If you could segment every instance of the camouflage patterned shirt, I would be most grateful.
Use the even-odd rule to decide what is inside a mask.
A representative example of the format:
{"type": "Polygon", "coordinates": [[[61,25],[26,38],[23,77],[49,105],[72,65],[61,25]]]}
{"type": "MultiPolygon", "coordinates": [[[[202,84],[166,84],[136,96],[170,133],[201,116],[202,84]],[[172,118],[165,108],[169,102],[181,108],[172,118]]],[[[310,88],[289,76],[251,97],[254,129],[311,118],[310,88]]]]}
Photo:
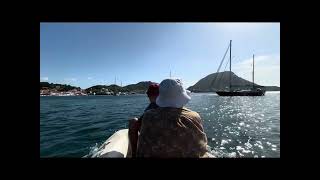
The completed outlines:
{"type": "Polygon", "coordinates": [[[144,113],[142,120],[140,135],[138,141],[137,153],[137,157],[157,157],[161,158],[180,157],[203,157],[207,151],[207,138],[204,132],[202,122],[199,114],[195,112],[185,108],[174,108],[164,107],[166,108],[158,107],[160,108],[149,110],[144,113]]]}

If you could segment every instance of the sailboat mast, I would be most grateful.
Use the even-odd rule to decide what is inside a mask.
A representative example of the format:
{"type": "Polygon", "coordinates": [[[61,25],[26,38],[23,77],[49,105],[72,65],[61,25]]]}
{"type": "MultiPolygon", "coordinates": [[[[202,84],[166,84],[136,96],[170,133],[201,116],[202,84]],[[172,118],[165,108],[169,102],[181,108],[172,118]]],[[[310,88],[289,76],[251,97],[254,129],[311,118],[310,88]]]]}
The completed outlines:
{"type": "Polygon", "coordinates": [[[229,80],[230,84],[229,85],[229,91],[231,91],[231,50],[232,40],[230,40],[230,73],[229,80]]]}
{"type": "Polygon", "coordinates": [[[254,90],[254,53],[253,55],[253,77],[252,75],[253,81],[252,79],[253,84],[252,85],[254,90]]]}

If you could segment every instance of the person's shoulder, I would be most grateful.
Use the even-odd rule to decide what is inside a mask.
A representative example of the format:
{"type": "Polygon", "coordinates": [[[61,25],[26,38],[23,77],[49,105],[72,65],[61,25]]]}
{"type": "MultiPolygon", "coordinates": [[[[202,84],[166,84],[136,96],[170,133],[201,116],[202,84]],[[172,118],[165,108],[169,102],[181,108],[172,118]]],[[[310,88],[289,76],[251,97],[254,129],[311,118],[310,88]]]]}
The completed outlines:
{"type": "Polygon", "coordinates": [[[188,117],[192,117],[193,119],[197,119],[201,120],[201,119],[200,115],[196,112],[189,109],[185,107],[182,108],[182,113],[188,116],[188,117]]]}
{"type": "Polygon", "coordinates": [[[144,125],[149,124],[150,126],[150,122],[152,125],[152,122],[156,121],[156,118],[157,120],[159,116],[159,112],[158,108],[154,109],[151,109],[144,112],[143,117],[141,120],[142,124],[146,124],[144,125]]]}
{"type": "Polygon", "coordinates": [[[144,112],[144,116],[149,116],[154,114],[158,112],[159,109],[157,108],[152,108],[154,109],[149,109],[144,112]]]}
{"type": "Polygon", "coordinates": [[[145,112],[149,110],[158,108],[159,106],[155,103],[150,103],[146,109],[145,108],[145,112]]]}

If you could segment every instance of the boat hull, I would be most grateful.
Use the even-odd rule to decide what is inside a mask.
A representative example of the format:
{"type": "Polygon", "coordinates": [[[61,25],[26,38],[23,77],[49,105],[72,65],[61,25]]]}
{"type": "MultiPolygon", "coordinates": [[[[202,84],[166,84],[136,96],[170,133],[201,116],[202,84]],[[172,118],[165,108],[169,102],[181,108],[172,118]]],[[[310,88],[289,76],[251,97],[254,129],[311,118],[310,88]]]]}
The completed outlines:
{"type": "Polygon", "coordinates": [[[129,141],[128,133],[128,129],[122,129],[116,132],[103,143],[98,150],[98,151],[91,156],[93,158],[126,158],[131,157],[131,147],[129,141]]]}
{"type": "Polygon", "coordinates": [[[217,91],[216,93],[220,96],[263,96],[265,95],[265,91],[235,91],[231,92],[225,91],[217,91]]]}
{"type": "MultiPolygon", "coordinates": [[[[128,130],[129,129],[122,129],[116,132],[103,143],[99,148],[97,152],[90,156],[88,157],[95,158],[130,158],[132,157],[131,152],[131,145],[129,141],[128,130]]],[[[215,156],[208,152],[207,152],[204,157],[209,158],[214,158],[215,156]]]]}

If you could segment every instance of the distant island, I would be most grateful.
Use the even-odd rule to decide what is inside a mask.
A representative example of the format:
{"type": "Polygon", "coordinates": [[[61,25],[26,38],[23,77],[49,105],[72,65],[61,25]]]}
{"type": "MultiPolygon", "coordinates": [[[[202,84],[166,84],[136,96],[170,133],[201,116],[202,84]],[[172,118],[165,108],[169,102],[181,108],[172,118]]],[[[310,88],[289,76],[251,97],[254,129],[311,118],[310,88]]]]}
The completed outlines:
{"type": "Polygon", "coordinates": [[[65,84],[57,84],[45,82],[40,82],[40,90],[47,89],[55,90],[59,92],[67,91],[75,89],[80,90],[82,89],[79,87],[77,87],[65,84]]]}
{"type": "Polygon", "coordinates": [[[155,83],[151,81],[143,81],[138,83],[125,86],[122,87],[114,84],[110,85],[97,85],[90,87],[86,89],[82,89],[79,87],[63,84],[57,84],[45,82],[40,82],[40,95],[43,96],[63,96],[84,95],[118,95],[139,94],[145,94],[150,84],[155,83]]]}
{"type": "MultiPolygon", "coordinates": [[[[194,92],[212,92],[216,91],[220,89],[224,89],[224,88],[229,86],[230,71],[224,71],[226,72],[213,73],[201,79],[194,85],[187,88],[189,91],[194,92]],[[212,82],[216,79],[214,83],[212,82]]],[[[235,73],[231,72],[232,79],[231,82],[233,88],[238,89],[248,89],[252,88],[252,82],[246,80],[242,78],[237,76],[235,73]]],[[[280,87],[274,86],[263,86],[256,84],[253,86],[258,87],[266,90],[267,91],[280,91],[280,87]]]]}
{"type": "Polygon", "coordinates": [[[154,83],[156,82],[148,81],[144,81],[134,84],[132,84],[125,86],[122,87],[114,84],[110,85],[97,85],[90,87],[84,90],[90,95],[92,94],[99,95],[112,95],[115,93],[120,93],[120,95],[127,94],[145,94],[150,84],[154,83]]]}
{"type": "MultiPolygon", "coordinates": [[[[117,95],[140,94],[145,94],[150,84],[155,83],[151,81],[143,81],[138,83],[125,86],[122,87],[115,84],[109,85],[97,85],[90,87],[86,89],[82,89],[79,87],[63,84],[57,84],[45,82],[40,82],[40,96],[61,96],[84,95],[117,95]]],[[[226,72],[213,73],[201,79],[195,84],[187,88],[190,91],[195,93],[200,92],[213,92],[219,89],[222,89],[229,86],[229,71],[224,71],[226,72]],[[213,82],[216,77],[216,81],[214,84],[213,82]]],[[[252,88],[252,82],[246,80],[242,78],[231,72],[232,78],[232,87],[236,89],[248,89],[252,88]]],[[[280,87],[276,86],[263,86],[256,84],[253,85],[256,87],[262,88],[268,91],[280,91],[280,87]]]]}
{"type": "Polygon", "coordinates": [[[83,95],[87,95],[86,92],[79,87],[77,87],[65,84],[57,84],[45,82],[40,82],[40,96],[66,96],[83,95]]]}

